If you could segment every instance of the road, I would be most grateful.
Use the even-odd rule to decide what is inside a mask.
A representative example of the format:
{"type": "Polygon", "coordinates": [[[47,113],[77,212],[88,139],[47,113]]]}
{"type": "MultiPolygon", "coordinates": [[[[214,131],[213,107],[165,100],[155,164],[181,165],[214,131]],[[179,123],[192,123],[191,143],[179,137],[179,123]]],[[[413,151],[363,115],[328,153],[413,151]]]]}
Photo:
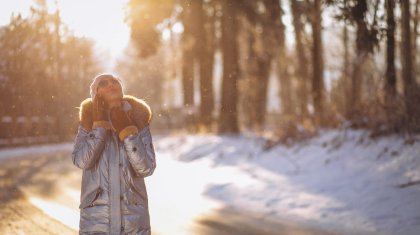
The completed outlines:
{"type": "MultiPolygon", "coordinates": [[[[54,150],[47,154],[34,154],[18,156],[12,158],[0,160],[0,234],[77,234],[79,193],[81,176],[81,170],[72,165],[70,157],[70,150],[54,150]]],[[[219,203],[214,202],[202,195],[192,185],[191,190],[172,191],[178,183],[163,173],[166,171],[156,171],[156,173],[146,181],[149,191],[151,216],[153,235],[190,235],[272,235],[276,234],[287,235],[323,235],[332,234],[290,222],[282,221],[270,221],[247,213],[230,210],[219,203]]],[[[179,167],[176,162],[170,162],[160,161],[162,168],[168,167],[172,168],[179,167]]]]}

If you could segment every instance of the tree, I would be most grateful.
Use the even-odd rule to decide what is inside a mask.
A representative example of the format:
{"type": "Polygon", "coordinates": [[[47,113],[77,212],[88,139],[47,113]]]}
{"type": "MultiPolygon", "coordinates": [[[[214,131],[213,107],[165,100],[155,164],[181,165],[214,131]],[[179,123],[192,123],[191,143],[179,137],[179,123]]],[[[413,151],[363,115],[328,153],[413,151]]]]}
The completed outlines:
{"type": "Polygon", "coordinates": [[[189,125],[197,125],[195,118],[196,112],[194,98],[196,77],[195,71],[199,69],[199,87],[200,97],[199,122],[208,129],[210,127],[212,119],[212,113],[214,108],[213,93],[213,70],[214,52],[215,48],[214,43],[214,8],[211,1],[204,4],[203,0],[183,0],[182,5],[183,9],[181,17],[184,27],[184,31],[182,37],[183,59],[182,74],[184,100],[184,104],[187,114],[187,121],[189,125]]]}
{"type": "Polygon", "coordinates": [[[361,79],[362,71],[362,67],[366,59],[368,53],[368,49],[365,44],[365,40],[368,34],[368,30],[367,25],[365,21],[365,15],[367,11],[367,4],[365,0],[358,0],[353,10],[352,11],[354,19],[356,23],[356,56],[353,62],[353,66],[351,80],[351,97],[349,97],[350,101],[349,110],[347,110],[347,117],[352,120],[360,119],[361,111],[361,86],[362,82],[361,79]]]}
{"type": "MultiPolygon", "coordinates": [[[[343,17],[344,24],[343,27],[343,45],[344,49],[343,70],[342,82],[343,86],[344,86],[342,90],[344,95],[344,109],[343,114],[346,110],[350,110],[351,104],[349,97],[351,97],[350,88],[351,81],[350,80],[350,66],[349,45],[349,38],[348,27],[347,23],[348,21],[347,17],[343,17]]],[[[348,9],[348,0],[344,0],[343,5],[344,9],[348,9]]]]}
{"type": "Polygon", "coordinates": [[[410,123],[415,126],[420,127],[419,119],[420,115],[417,106],[419,101],[418,94],[419,89],[417,84],[413,76],[413,60],[411,39],[410,16],[410,5],[409,1],[400,1],[401,11],[401,15],[402,41],[401,45],[402,71],[402,78],[404,85],[404,97],[406,112],[410,123]]]}
{"type": "Polygon", "coordinates": [[[196,64],[197,46],[197,40],[196,33],[198,23],[197,20],[197,9],[200,3],[199,1],[187,0],[182,0],[182,14],[181,18],[184,26],[184,31],[182,37],[182,46],[183,52],[182,56],[183,60],[182,65],[182,73],[183,95],[184,99],[183,100],[185,108],[193,108],[194,104],[194,68],[196,64]]]}
{"type": "Polygon", "coordinates": [[[215,11],[214,6],[216,1],[190,0],[173,1],[171,0],[130,0],[129,5],[130,12],[129,19],[131,27],[132,38],[140,53],[140,57],[147,57],[153,55],[159,50],[161,33],[157,28],[158,24],[168,24],[164,22],[181,21],[184,29],[181,37],[182,59],[182,79],[183,99],[186,121],[188,126],[192,127],[196,125],[196,120],[195,97],[195,84],[198,79],[195,71],[199,70],[200,111],[199,115],[201,124],[208,127],[210,126],[212,119],[212,113],[214,108],[213,81],[213,69],[215,45],[215,11]],[[179,8],[183,9],[179,15],[179,8]]]}
{"type": "Polygon", "coordinates": [[[396,97],[396,82],[395,59],[395,25],[394,12],[395,4],[394,0],[385,1],[386,12],[387,18],[387,26],[386,33],[387,37],[386,50],[386,62],[385,85],[384,89],[385,91],[385,103],[387,106],[386,112],[389,117],[394,111],[394,105],[396,97]]]}
{"type": "Polygon", "coordinates": [[[278,30],[279,30],[279,38],[278,42],[279,52],[277,61],[278,75],[280,87],[280,98],[281,104],[282,110],[281,108],[282,115],[287,117],[291,117],[295,116],[294,107],[292,96],[292,82],[291,75],[288,68],[288,62],[289,60],[286,45],[286,37],[285,35],[286,27],[281,17],[284,15],[284,11],[282,8],[282,1],[278,1],[279,12],[281,13],[278,30]]]}
{"type": "Polygon", "coordinates": [[[9,23],[0,29],[0,68],[1,88],[8,94],[2,97],[0,106],[4,107],[2,114],[21,119],[22,123],[29,125],[47,122],[41,130],[28,129],[30,135],[46,135],[49,127],[57,138],[53,140],[63,140],[73,135],[78,118],[78,112],[73,108],[79,106],[81,97],[87,97],[90,80],[98,72],[97,61],[93,54],[93,46],[92,42],[71,35],[66,27],[61,22],[59,14],[49,14],[45,4],[41,4],[31,8],[31,13],[26,19],[18,15],[12,17],[9,23]]]}
{"type": "Polygon", "coordinates": [[[277,50],[279,41],[282,40],[280,31],[281,27],[281,23],[280,19],[281,15],[281,11],[280,2],[277,0],[265,0],[262,2],[266,8],[260,15],[259,21],[262,27],[262,32],[258,35],[261,40],[262,45],[262,49],[259,53],[257,50],[257,64],[259,81],[257,84],[257,93],[256,112],[257,110],[256,121],[257,127],[261,130],[264,128],[267,106],[269,77],[271,70],[272,59],[277,55],[278,50],[277,50]]]}
{"type": "Polygon", "coordinates": [[[200,95],[201,99],[200,108],[200,123],[208,128],[209,128],[212,122],[212,115],[214,108],[213,76],[214,54],[216,48],[215,43],[216,40],[215,35],[216,10],[214,1],[210,1],[205,3],[201,0],[198,9],[198,21],[199,25],[198,30],[197,41],[201,43],[197,50],[200,70],[200,95]]]}
{"type": "Polygon", "coordinates": [[[290,0],[293,19],[292,22],[293,23],[295,38],[295,46],[299,68],[297,72],[297,76],[299,81],[298,92],[298,105],[299,109],[298,116],[302,122],[308,115],[308,111],[307,107],[308,103],[308,95],[307,95],[309,91],[308,87],[308,83],[309,73],[307,69],[308,61],[307,56],[304,49],[303,37],[304,31],[304,24],[302,21],[305,10],[305,2],[294,0],[290,0]]]}
{"type": "Polygon", "coordinates": [[[419,70],[418,69],[419,66],[416,66],[417,60],[417,52],[418,48],[417,43],[417,39],[419,34],[418,25],[420,17],[419,12],[419,10],[420,0],[416,0],[415,3],[413,15],[412,20],[413,29],[412,32],[412,42],[413,60],[413,64],[416,70],[412,71],[416,74],[418,74],[419,70]]]}
{"type": "Polygon", "coordinates": [[[237,1],[223,0],[222,3],[222,9],[223,13],[222,18],[222,36],[221,40],[223,57],[223,73],[221,95],[221,103],[219,121],[219,127],[218,129],[219,133],[239,133],[237,106],[238,93],[237,82],[239,74],[238,55],[238,46],[236,36],[238,24],[238,9],[240,5],[237,1]]]}
{"type": "Polygon", "coordinates": [[[323,58],[322,35],[322,29],[321,4],[321,0],[314,0],[312,4],[311,24],[312,24],[313,50],[312,52],[313,60],[312,87],[312,95],[315,114],[315,122],[319,125],[325,125],[326,121],[325,114],[325,91],[323,75],[323,58]]]}
{"type": "Polygon", "coordinates": [[[356,29],[356,41],[355,56],[353,60],[351,73],[350,90],[346,107],[346,118],[356,123],[361,121],[363,116],[362,101],[362,97],[363,67],[369,55],[373,53],[374,49],[379,43],[379,35],[377,15],[379,3],[379,0],[374,3],[372,19],[370,23],[367,17],[369,11],[368,4],[366,0],[354,0],[350,1],[346,1],[341,11],[344,19],[355,25],[356,29]]]}
{"type": "Polygon", "coordinates": [[[169,17],[170,17],[174,9],[174,0],[130,0],[128,3],[128,7],[129,11],[126,20],[130,26],[131,32],[131,38],[134,42],[139,54],[139,56],[144,58],[154,54],[160,46],[161,42],[161,36],[160,31],[155,27],[160,23],[169,17]]]}
{"type": "Polygon", "coordinates": [[[272,62],[278,53],[278,44],[281,39],[281,35],[280,31],[281,27],[281,9],[277,0],[264,0],[262,1],[252,1],[243,3],[241,12],[243,17],[240,26],[243,30],[243,37],[247,39],[241,42],[243,45],[242,50],[246,51],[246,56],[244,52],[241,57],[245,57],[246,64],[242,66],[241,71],[244,75],[241,80],[243,86],[240,94],[243,98],[242,106],[244,106],[244,111],[242,115],[244,115],[248,126],[260,130],[264,128],[267,107],[269,75],[270,75],[272,62]]]}

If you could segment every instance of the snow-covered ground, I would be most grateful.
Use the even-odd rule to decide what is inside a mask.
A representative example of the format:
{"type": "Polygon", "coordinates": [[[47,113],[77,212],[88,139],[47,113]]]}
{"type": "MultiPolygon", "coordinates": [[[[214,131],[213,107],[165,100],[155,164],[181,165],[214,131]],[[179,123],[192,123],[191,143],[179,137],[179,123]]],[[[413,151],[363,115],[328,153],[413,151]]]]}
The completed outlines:
{"type": "Polygon", "coordinates": [[[406,183],[420,181],[420,136],[409,139],[399,136],[393,136],[371,139],[366,131],[344,130],[324,130],[319,136],[291,146],[278,145],[268,150],[264,150],[264,139],[250,136],[184,135],[158,136],[155,141],[155,147],[158,154],[158,166],[155,177],[148,178],[148,184],[151,189],[151,201],[159,205],[157,193],[166,188],[167,192],[166,197],[174,197],[182,191],[187,190],[191,205],[178,205],[185,211],[201,208],[197,204],[207,202],[194,200],[200,194],[209,200],[225,207],[258,215],[263,219],[290,220],[318,226],[334,231],[345,231],[349,234],[383,234],[420,235],[420,184],[403,187],[406,183]],[[167,162],[170,158],[182,166],[175,167],[167,162]],[[165,176],[168,183],[168,178],[178,183],[174,185],[165,185],[165,176]]]}
{"type": "Polygon", "coordinates": [[[10,159],[12,158],[31,157],[35,157],[41,155],[50,154],[55,152],[64,151],[71,151],[73,147],[73,143],[62,143],[60,144],[53,144],[37,145],[26,147],[18,147],[14,148],[12,147],[1,149],[0,150],[0,160],[10,159]]]}
{"type": "MultiPolygon", "coordinates": [[[[368,138],[368,132],[351,130],[342,131],[334,130],[324,130],[318,136],[290,146],[277,145],[265,151],[265,140],[259,137],[243,135],[231,136],[178,134],[170,135],[154,135],[153,139],[157,157],[157,167],[155,173],[146,180],[148,189],[152,227],[157,234],[189,234],[196,218],[201,214],[220,209],[225,209],[248,213],[263,220],[277,221],[290,221],[323,228],[341,234],[355,234],[420,235],[420,184],[407,184],[420,181],[420,136],[415,136],[408,139],[397,135],[375,139],[368,138]]],[[[0,160],[27,155],[36,156],[62,151],[71,152],[72,143],[54,145],[0,150],[0,160]]],[[[73,200],[79,200],[76,192],[73,200]]],[[[80,175],[79,169],[73,168],[80,175]]],[[[70,159],[66,164],[72,164],[70,159]]]]}

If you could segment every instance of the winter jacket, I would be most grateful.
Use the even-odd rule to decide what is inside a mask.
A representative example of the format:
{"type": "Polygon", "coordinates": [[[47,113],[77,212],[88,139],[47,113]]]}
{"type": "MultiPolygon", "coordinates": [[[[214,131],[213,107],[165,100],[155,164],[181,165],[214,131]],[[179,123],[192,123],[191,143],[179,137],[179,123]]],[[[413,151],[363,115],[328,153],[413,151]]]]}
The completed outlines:
{"type": "MultiPolygon", "coordinates": [[[[81,186],[79,234],[89,234],[93,233],[119,235],[124,234],[151,235],[148,205],[148,198],[144,178],[153,174],[156,166],[155,155],[150,128],[151,112],[149,107],[144,101],[131,96],[123,96],[123,108],[138,128],[139,132],[135,135],[131,135],[121,141],[113,130],[104,127],[92,125],[93,124],[88,115],[82,115],[72,154],[72,160],[75,165],[83,170],[81,186]]],[[[92,106],[92,102],[90,98],[82,102],[80,112],[88,113],[92,106]]]]}

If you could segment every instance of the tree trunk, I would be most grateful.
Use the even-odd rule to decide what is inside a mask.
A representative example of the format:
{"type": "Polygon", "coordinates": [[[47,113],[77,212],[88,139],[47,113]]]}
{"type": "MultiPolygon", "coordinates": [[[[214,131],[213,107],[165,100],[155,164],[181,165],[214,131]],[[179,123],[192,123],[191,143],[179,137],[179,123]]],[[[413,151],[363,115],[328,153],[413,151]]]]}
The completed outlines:
{"type": "Polygon", "coordinates": [[[223,60],[223,76],[221,94],[221,106],[220,110],[219,133],[239,133],[237,111],[237,87],[238,71],[239,67],[238,62],[238,47],[236,37],[236,33],[238,25],[237,12],[238,4],[236,1],[224,0],[222,4],[223,13],[222,20],[222,36],[221,40],[222,44],[223,60]]]}
{"type": "Polygon", "coordinates": [[[406,113],[411,124],[418,121],[419,112],[417,111],[417,107],[418,103],[416,102],[417,98],[417,86],[416,82],[413,78],[412,54],[411,41],[410,15],[410,5],[409,1],[400,1],[401,6],[402,34],[402,46],[401,50],[402,66],[402,78],[404,85],[404,89],[405,103],[406,113]]]}
{"type": "Polygon", "coordinates": [[[183,5],[182,18],[182,22],[184,26],[184,31],[182,37],[182,47],[183,51],[182,56],[182,85],[184,97],[184,107],[190,107],[194,106],[194,49],[196,41],[193,34],[194,31],[193,26],[194,20],[193,15],[192,2],[188,0],[182,1],[183,5]]]}
{"type": "Polygon", "coordinates": [[[278,54],[276,50],[278,47],[279,41],[282,41],[284,47],[284,36],[279,31],[283,25],[282,26],[281,17],[282,12],[281,10],[280,1],[276,0],[265,0],[264,3],[267,10],[266,17],[263,18],[263,30],[266,36],[259,35],[259,39],[262,41],[264,49],[263,53],[259,53],[257,65],[258,65],[258,85],[257,100],[256,104],[257,116],[256,123],[259,130],[263,130],[265,124],[267,109],[268,90],[269,78],[271,70],[272,59],[278,54]]]}
{"type": "Polygon", "coordinates": [[[386,111],[389,116],[394,110],[392,105],[395,101],[396,95],[396,83],[395,58],[395,25],[394,12],[395,4],[394,0],[385,1],[387,18],[387,32],[386,30],[387,38],[386,61],[387,67],[386,65],[385,94],[385,102],[387,109],[386,111]]]}
{"type": "Polygon", "coordinates": [[[183,100],[184,106],[189,107],[194,105],[194,86],[193,69],[194,69],[193,65],[194,61],[192,55],[193,57],[193,53],[188,49],[184,49],[183,54],[182,76],[183,92],[183,100]]]}
{"type": "Polygon", "coordinates": [[[67,106],[66,101],[67,101],[66,97],[61,97],[63,96],[59,92],[60,83],[62,79],[61,76],[61,62],[60,57],[61,43],[60,28],[61,22],[60,13],[57,7],[57,9],[54,18],[54,40],[55,44],[54,53],[54,65],[53,63],[54,71],[54,80],[55,88],[53,92],[54,94],[54,98],[52,101],[55,107],[57,124],[58,140],[62,141],[66,140],[66,134],[69,133],[65,130],[69,127],[67,126],[65,121],[67,116],[65,112],[65,106],[67,106]]]}
{"type": "MultiPolygon", "coordinates": [[[[344,19],[343,38],[344,55],[343,74],[343,83],[344,101],[344,107],[343,114],[347,111],[345,110],[350,110],[351,105],[351,101],[350,96],[351,98],[350,87],[350,65],[349,60],[350,62],[349,55],[348,28],[346,19],[344,19]]],[[[347,8],[347,0],[344,0],[344,8],[347,8]]]]}
{"type": "MultiPolygon", "coordinates": [[[[256,41],[261,39],[256,38],[259,36],[252,29],[248,29],[244,32],[246,35],[246,39],[245,43],[247,48],[247,58],[253,58],[246,60],[246,64],[244,70],[244,74],[247,74],[241,80],[241,91],[240,89],[241,104],[243,108],[243,117],[244,123],[250,130],[254,129],[257,125],[257,112],[258,106],[257,102],[258,98],[258,93],[260,89],[258,86],[259,81],[260,81],[258,65],[259,57],[257,52],[255,48],[256,41]]],[[[254,27],[254,25],[247,27],[254,27]]]]}
{"type": "Polygon", "coordinates": [[[355,14],[356,28],[356,55],[353,62],[353,69],[351,79],[351,90],[350,104],[346,113],[347,118],[353,121],[360,121],[361,115],[361,99],[362,77],[362,68],[368,54],[366,47],[366,41],[365,41],[368,30],[365,22],[364,17],[367,11],[367,5],[366,0],[358,0],[354,10],[355,14]]]}
{"type": "Polygon", "coordinates": [[[291,7],[293,19],[293,23],[295,34],[296,51],[298,59],[298,68],[296,68],[299,81],[298,93],[298,97],[299,117],[301,121],[308,116],[308,112],[307,108],[308,102],[308,80],[307,59],[304,51],[302,34],[303,32],[303,24],[301,21],[301,10],[299,7],[300,2],[296,0],[291,0],[291,7]]]}
{"type": "Polygon", "coordinates": [[[264,58],[260,57],[257,62],[258,80],[255,88],[257,89],[256,104],[255,108],[256,112],[256,125],[259,130],[262,130],[264,126],[267,106],[267,96],[269,77],[270,74],[271,56],[267,54],[264,58]]]}
{"type": "MultiPolygon", "coordinates": [[[[280,87],[279,92],[280,90],[281,111],[282,115],[290,118],[295,116],[294,107],[292,97],[292,93],[291,78],[290,74],[288,70],[288,58],[286,48],[285,34],[286,28],[280,17],[279,32],[279,39],[278,43],[279,45],[278,64],[277,64],[279,83],[280,87]]],[[[279,2],[280,12],[284,12],[281,7],[281,2],[279,2]]]]}
{"type": "Polygon", "coordinates": [[[321,13],[321,0],[314,0],[313,5],[313,11],[311,23],[312,23],[313,45],[313,70],[312,89],[313,101],[315,112],[315,123],[319,125],[324,125],[326,121],[324,117],[326,111],[324,106],[325,100],[325,90],[323,76],[323,59],[322,36],[322,31],[321,26],[322,22],[321,13]]]}
{"type": "Polygon", "coordinates": [[[413,22],[412,41],[413,61],[412,62],[414,66],[414,80],[418,81],[420,80],[416,80],[419,78],[418,75],[420,71],[419,68],[419,66],[417,66],[418,60],[417,56],[418,54],[417,38],[419,33],[418,30],[419,16],[420,18],[419,11],[420,0],[416,0],[413,18],[413,22]]]}
{"type": "Polygon", "coordinates": [[[201,26],[199,30],[198,40],[201,45],[198,49],[198,56],[200,63],[200,95],[201,99],[200,112],[200,122],[209,129],[212,121],[212,115],[214,108],[213,80],[213,75],[214,53],[215,48],[214,45],[214,35],[215,31],[214,26],[214,15],[210,16],[205,11],[203,4],[203,0],[200,0],[200,6],[199,23],[201,26]]]}

